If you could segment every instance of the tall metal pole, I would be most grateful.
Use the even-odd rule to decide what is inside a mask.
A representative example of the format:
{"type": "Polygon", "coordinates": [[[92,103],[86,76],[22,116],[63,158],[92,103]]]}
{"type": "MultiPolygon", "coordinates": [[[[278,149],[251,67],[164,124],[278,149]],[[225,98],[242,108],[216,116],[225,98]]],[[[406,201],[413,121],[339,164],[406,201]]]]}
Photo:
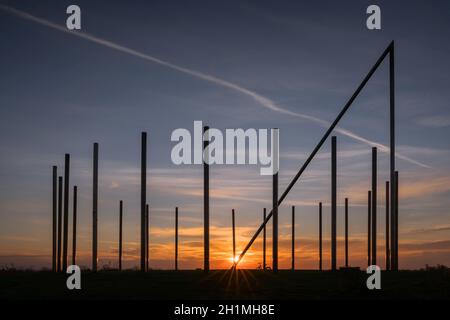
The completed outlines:
{"type": "Polygon", "coordinates": [[[332,144],[331,167],[331,268],[333,271],[337,269],[337,262],[336,264],[337,258],[336,250],[337,226],[336,216],[337,206],[337,172],[336,174],[337,168],[337,158],[336,153],[337,146],[336,136],[332,136],[332,144]]]}
{"type": "Polygon", "coordinates": [[[273,236],[272,238],[273,252],[272,256],[273,260],[272,265],[273,263],[272,269],[274,273],[278,273],[278,172],[273,175],[273,192],[272,203],[273,209],[272,207],[273,219],[273,236]]]}
{"type": "Polygon", "coordinates": [[[64,181],[64,209],[63,207],[64,212],[63,241],[63,270],[64,272],[67,268],[68,256],[68,230],[69,208],[69,181],[70,159],[70,155],[65,153],[64,181]]]}
{"type": "Polygon", "coordinates": [[[123,234],[123,202],[124,201],[120,200],[119,207],[119,271],[123,270],[122,269],[122,252],[123,246],[122,248],[123,234]]]}
{"type": "Polygon", "coordinates": [[[389,212],[390,206],[390,198],[389,200],[390,186],[389,181],[386,181],[386,190],[385,197],[386,203],[385,208],[386,212],[385,229],[385,240],[386,260],[386,270],[390,270],[391,266],[390,247],[390,224],[389,226],[390,220],[390,216],[389,212]]]}
{"type": "Polygon", "coordinates": [[[320,202],[319,205],[319,270],[322,271],[322,202],[320,202]]]}
{"type": "Polygon", "coordinates": [[[98,183],[98,157],[99,147],[98,143],[94,143],[93,148],[93,230],[92,253],[92,271],[95,272],[97,271],[97,263],[98,241],[98,183]]]}
{"type": "Polygon", "coordinates": [[[398,261],[398,213],[399,189],[399,176],[398,171],[395,171],[394,179],[395,183],[395,202],[396,200],[395,209],[395,266],[394,264],[395,269],[394,270],[398,271],[399,266],[398,261]]]}
{"type": "Polygon", "coordinates": [[[178,270],[178,207],[176,207],[175,210],[175,270],[178,270]]]}
{"type": "Polygon", "coordinates": [[[58,236],[57,261],[57,271],[61,273],[61,263],[62,243],[62,201],[63,195],[62,197],[63,191],[62,193],[63,187],[63,177],[59,175],[58,180],[58,236]]]}
{"type": "Polygon", "coordinates": [[[57,245],[57,167],[53,165],[52,170],[52,271],[56,273],[57,267],[56,261],[57,245]]]}
{"type": "Polygon", "coordinates": [[[292,241],[291,246],[292,250],[291,259],[292,259],[291,264],[291,268],[293,272],[295,269],[295,206],[292,206],[292,241]]]}
{"type": "Polygon", "coordinates": [[[73,222],[72,241],[72,265],[76,265],[76,246],[77,218],[77,186],[73,186],[73,222]]]}
{"type": "MultiPolygon", "coordinates": [[[[264,223],[263,236],[263,270],[266,270],[266,226],[264,223]]],[[[267,220],[266,219],[266,208],[264,208],[263,211],[263,221],[267,220]]]]}
{"type": "Polygon", "coordinates": [[[377,148],[373,146],[372,151],[372,265],[377,265],[377,148]]]}
{"type": "Polygon", "coordinates": [[[349,267],[348,260],[348,198],[345,198],[345,267],[347,268],[349,267]]]}
{"type": "Polygon", "coordinates": [[[146,268],[146,264],[145,260],[146,254],[146,233],[145,229],[146,221],[146,180],[147,158],[147,133],[142,131],[141,136],[141,245],[140,268],[143,273],[146,268]]]}
{"type": "Polygon", "coordinates": [[[146,252],[145,256],[146,258],[146,271],[150,270],[149,269],[149,206],[147,203],[146,208],[145,227],[145,238],[146,246],[145,244],[146,252]]]}
{"type": "MultiPolygon", "coordinates": [[[[204,271],[208,273],[210,268],[209,259],[210,258],[209,251],[209,165],[205,158],[203,164],[204,200],[204,259],[204,271]]],[[[203,146],[203,150],[205,150],[209,143],[209,136],[208,132],[209,128],[208,126],[204,126],[203,131],[204,136],[203,146]]],[[[207,157],[206,153],[204,153],[204,157],[207,157]]]]}
{"type": "Polygon", "coordinates": [[[396,248],[395,244],[396,238],[394,237],[396,228],[395,221],[395,217],[396,207],[397,201],[395,197],[395,171],[396,167],[395,162],[395,48],[393,40],[390,46],[389,59],[389,70],[390,92],[390,160],[390,171],[391,193],[391,202],[390,206],[391,216],[391,246],[392,254],[391,252],[392,259],[391,264],[393,270],[397,270],[396,252],[396,248]]]}
{"type": "Polygon", "coordinates": [[[233,255],[233,263],[235,263],[236,254],[236,250],[235,233],[235,211],[236,210],[232,209],[232,237],[233,255]]]}
{"type": "Polygon", "coordinates": [[[371,264],[371,209],[372,203],[371,201],[372,197],[372,193],[369,189],[368,194],[368,249],[368,266],[372,265],[371,264]]]}

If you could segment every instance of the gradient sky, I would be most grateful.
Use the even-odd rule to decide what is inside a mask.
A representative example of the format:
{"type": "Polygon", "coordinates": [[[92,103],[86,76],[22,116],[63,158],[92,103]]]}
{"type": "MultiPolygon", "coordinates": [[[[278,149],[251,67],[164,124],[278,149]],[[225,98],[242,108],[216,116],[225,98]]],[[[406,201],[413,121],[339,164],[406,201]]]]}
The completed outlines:
{"type": "MultiPolygon", "coordinates": [[[[124,258],[126,267],[138,266],[139,249],[139,191],[140,131],[147,131],[149,140],[148,200],[151,208],[150,255],[152,268],[173,268],[174,206],[180,206],[180,268],[202,267],[202,166],[174,166],[170,159],[170,133],[177,128],[192,128],[195,119],[217,128],[280,128],[280,192],[284,189],[326,130],[316,122],[273,110],[238,89],[218,83],[222,81],[251,92],[290,112],[332,121],[375,61],[393,39],[396,46],[397,125],[398,169],[400,173],[400,268],[419,268],[427,264],[450,264],[450,89],[449,1],[376,1],[382,11],[382,31],[368,31],[365,25],[365,11],[370,1],[75,1],[82,9],[82,32],[172,64],[168,67],[138,56],[78,37],[9,13],[0,7],[0,179],[0,265],[40,268],[50,266],[51,244],[51,166],[56,165],[62,174],[64,153],[71,153],[71,183],[79,188],[78,231],[79,264],[89,266],[91,242],[92,181],[92,142],[100,142],[99,263],[117,266],[118,210],[119,199],[124,200],[124,258]],[[221,80],[213,81],[181,71],[179,67],[221,80]]],[[[271,207],[271,178],[260,176],[258,166],[211,166],[211,268],[221,268],[231,266],[231,208],[236,208],[237,252],[241,251],[261,223],[263,207],[271,207]]],[[[280,267],[290,267],[290,205],[297,205],[297,267],[318,268],[318,201],[324,202],[325,267],[329,267],[330,195],[330,141],[328,141],[280,208],[280,267]]],[[[338,132],[338,263],[343,264],[343,204],[345,196],[350,198],[350,264],[364,266],[366,262],[367,191],[370,187],[370,145],[338,132]]],[[[388,145],[388,67],[384,62],[339,125],[365,139],[388,145]]],[[[73,1],[0,1],[1,4],[63,26],[66,18],[65,10],[73,1]]],[[[388,154],[379,152],[379,214],[378,235],[380,264],[384,266],[384,183],[389,175],[388,154]]],[[[261,243],[259,239],[241,263],[243,267],[255,267],[261,260],[261,243]]]]}

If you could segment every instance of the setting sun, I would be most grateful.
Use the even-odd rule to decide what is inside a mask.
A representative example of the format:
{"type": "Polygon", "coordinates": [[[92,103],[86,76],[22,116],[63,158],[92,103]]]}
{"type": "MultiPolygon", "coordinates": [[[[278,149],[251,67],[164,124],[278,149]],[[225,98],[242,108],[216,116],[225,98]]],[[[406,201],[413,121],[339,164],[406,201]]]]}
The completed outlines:
{"type": "Polygon", "coordinates": [[[229,260],[234,263],[237,263],[239,261],[239,257],[237,254],[234,258],[232,257],[231,256],[229,260]]]}

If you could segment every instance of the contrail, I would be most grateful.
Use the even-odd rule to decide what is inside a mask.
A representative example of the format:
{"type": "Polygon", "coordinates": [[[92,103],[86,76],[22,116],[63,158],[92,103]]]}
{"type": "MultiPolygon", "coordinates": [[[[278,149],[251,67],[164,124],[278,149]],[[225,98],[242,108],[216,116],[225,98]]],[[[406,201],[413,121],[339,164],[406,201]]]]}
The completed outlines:
{"type": "MultiPolygon", "coordinates": [[[[69,31],[66,27],[17,9],[0,4],[0,9],[19,17],[51,28],[95,43],[157,64],[162,65],[175,70],[233,90],[250,97],[264,107],[273,111],[311,121],[325,128],[329,127],[331,123],[325,120],[312,116],[301,113],[294,112],[279,106],[272,100],[257,93],[234,83],[221,79],[211,75],[180,66],[118,44],[80,31],[69,31]]],[[[389,152],[389,147],[385,145],[367,139],[357,134],[345,129],[337,127],[335,131],[341,134],[374,147],[378,147],[383,152],[389,152]]],[[[430,168],[430,166],[400,154],[396,151],[396,157],[398,158],[425,168],[430,168]]]]}

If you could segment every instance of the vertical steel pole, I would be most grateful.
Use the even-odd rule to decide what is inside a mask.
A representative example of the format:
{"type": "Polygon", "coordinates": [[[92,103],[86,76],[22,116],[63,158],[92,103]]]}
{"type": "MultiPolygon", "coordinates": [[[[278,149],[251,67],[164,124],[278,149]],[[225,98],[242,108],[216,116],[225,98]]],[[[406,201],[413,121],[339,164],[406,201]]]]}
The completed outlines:
{"type": "MultiPolygon", "coordinates": [[[[209,259],[210,258],[209,251],[209,192],[209,159],[204,158],[208,156],[204,153],[203,169],[204,179],[204,239],[204,271],[208,273],[210,268],[209,259]]],[[[209,143],[209,132],[208,134],[209,127],[204,125],[203,132],[204,137],[203,146],[203,150],[204,152],[209,143]]]]}
{"type": "Polygon", "coordinates": [[[337,222],[336,220],[337,202],[337,150],[336,152],[337,146],[337,141],[336,136],[332,136],[332,144],[331,167],[331,226],[331,268],[334,272],[337,268],[337,256],[336,252],[337,250],[336,246],[337,232],[337,222]]]}
{"type": "Polygon", "coordinates": [[[390,270],[391,266],[390,247],[390,224],[389,226],[390,220],[390,210],[389,212],[390,206],[390,198],[389,200],[390,186],[389,181],[386,181],[386,189],[385,198],[386,202],[385,207],[386,212],[385,229],[385,240],[386,260],[386,270],[390,270]]]}
{"type": "Polygon", "coordinates": [[[394,182],[395,180],[395,202],[396,200],[395,209],[395,269],[397,272],[399,268],[398,259],[398,216],[399,212],[398,211],[399,191],[399,175],[398,171],[395,171],[394,182]]]}
{"type": "Polygon", "coordinates": [[[292,259],[291,264],[291,268],[293,272],[295,269],[295,206],[292,206],[292,235],[291,246],[292,250],[291,259],[292,259]]]}
{"type": "Polygon", "coordinates": [[[77,186],[73,186],[73,222],[72,241],[72,265],[76,265],[76,242],[77,236],[76,238],[77,226],[77,186]]]}
{"type": "Polygon", "coordinates": [[[235,211],[236,210],[232,209],[232,236],[233,254],[233,263],[235,263],[236,254],[236,250],[235,233],[235,211]]]}
{"type": "Polygon", "coordinates": [[[146,207],[145,226],[145,246],[146,250],[145,254],[146,260],[146,271],[149,271],[149,206],[147,203],[146,207]]]}
{"type": "Polygon", "coordinates": [[[372,265],[371,264],[371,218],[372,194],[370,190],[368,192],[368,266],[372,265]]]}
{"type": "Polygon", "coordinates": [[[122,248],[123,234],[123,202],[124,201],[120,200],[119,207],[119,271],[123,270],[122,269],[122,252],[123,246],[122,248]]]}
{"type": "MultiPolygon", "coordinates": [[[[264,224],[263,233],[263,270],[266,270],[266,224],[264,224]]],[[[267,220],[266,219],[266,208],[264,208],[263,211],[263,221],[267,220]]]]}
{"type": "Polygon", "coordinates": [[[319,270],[322,271],[322,202],[320,202],[319,205],[319,270]]]}
{"type": "Polygon", "coordinates": [[[97,271],[97,267],[98,239],[98,160],[99,144],[94,142],[93,149],[93,230],[92,253],[92,271],[95,272],[97,271]]]}
{"type": "Polygon", "coordinates": [[[63,192],[63,177],[59,175],[58,182],[58,251],[57,256],[58,254],[57,267],[57,271],[60,272],[62,271],[61,264],[62,244],[62,212],[63,192]]]}
{"type": "Polygon", "coordinates": [[[372,151],[372,265],[377,265],[377,148],[373,146],[372,151]]]}
{"type": "Polygon", "coordinates": [[[345,267],[347,268],[349,267],[348,260],[348,198],[345,198],[345,267]]]}
{"type": "Polygon", "coordinates": [[[52,272],[56,272],[57,265],[56,261],[57,245],[57,167],[53,165],[52,170],[52,272]]]}
{"type": "Polygon", "coordinates": [[[143,273],[146,269],[146,263],[145,259],[146,255],[146,233],[145,229],[146,221],[146,181],[147,159],[147,133],[142,131],[141,136],[141,247],[140,264],[140,268],[143,273]]]}
{"type": "Polygon", "coordinates": [[[64,216],[63,235],[63,259],[62,266],[64,273],[67,268],[68,258],[68,235],[69,203],[69,181],[70,159],[70,155],[65,153],[64,181],[64,203],[63,212],[64,216]]]}
{"type": "Polygon", "coordinates": [[[391,265],[393,270],[397,270],[396,252],[396,248],[395,243],[396,238],[394,237],[396,225],[395,224],[395,218],[396,206],[397,202],[395,196],[395,187],[396,187],[394,182],[395,178],[395,55],[394,42],[393,40],[390,46],[389,59],[389,70],[390,92],[390,160],[390,171],[391,193],[391,202],[390,206],[391,216],[391,251],[392,261],[391,265]]]}
{"type": "Polygon", "coordinates": [[[176,207],[175,210],[175,270],[178,270],[178,207],[176,207]]]}
{"type": "Polygon", "coordinates": [[[272,256],[273,258],[273,266],[272,268],[274,273],[278,273],[278,172],[273,175],[273,191],[272,204],[273,210],[272,208],[273,218],[273,240],[272,238],[273,252],[272,256]]]}

